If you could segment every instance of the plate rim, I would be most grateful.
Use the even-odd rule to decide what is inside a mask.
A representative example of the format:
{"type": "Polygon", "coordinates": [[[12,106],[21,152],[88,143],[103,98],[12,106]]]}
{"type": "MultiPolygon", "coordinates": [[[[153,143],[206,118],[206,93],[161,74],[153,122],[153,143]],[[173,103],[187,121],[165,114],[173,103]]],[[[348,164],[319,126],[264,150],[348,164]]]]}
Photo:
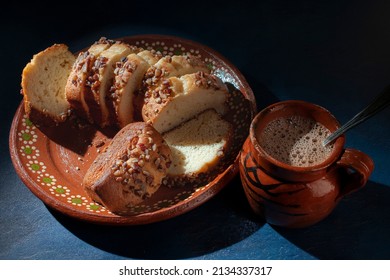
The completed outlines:
{"type": "MultiPolygon", "coordinates": [[[[185,201],[181,201],[173,205],[150,212],[143,213],[132,216],[119,216],[114,214],[111,216],[102,216],[97,213],[92,213],[85,212],[81,213],[70,205],[58,200],[44,192],[40,186],[30,177],[22,163],[17,147],[17,128],[24,114],[24,101],[22,99],[14,115],[10,129],[9,140],[9,149],[12,163],[18,176],[29,190],[48,207],[76,219],[96,224],[109,225],[120,225],[122,226],[148,224],[166,220],[182,215],[200,206],[212,198],[222,190],[238,173],[238,166],[239,152],[233,163],[226,168],[224,172],[219,175],[219,179],[213,184],[214,180],[204,186],[204,190],[195,193],[192,197],[185,201]]],[[[198,49],[201,49],[217,58],[221,62],[229,67],[232,71],[238,77],[238,81],[245,90],[245,97],[249,100],[252,107],[253,114],[256,114],[256,101],[253,92],[245,78],[239,70],[228,60],[218,52],[200,43],[188,39],[175,36],[155,34],[138,35],[121,37],[114,40],[132,40],[132,41],[145,39],[156,40],[171,40],[191,45],[198,49]]]]}

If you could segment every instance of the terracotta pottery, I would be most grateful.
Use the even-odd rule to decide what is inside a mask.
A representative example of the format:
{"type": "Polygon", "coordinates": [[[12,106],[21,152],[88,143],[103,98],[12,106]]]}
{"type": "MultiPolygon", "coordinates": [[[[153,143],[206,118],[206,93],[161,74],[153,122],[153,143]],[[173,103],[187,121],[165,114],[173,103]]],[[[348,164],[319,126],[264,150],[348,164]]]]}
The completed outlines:
{"type": "Polygon", "coordinates": [[[232,122],[236,130],[233,140],[234,144],[229,154],[225,159],[223,168],[214,179],[206,184],[197,184],[173,188],[162,187],[149,199],[144,202],[131,208],[127,216],[118,216],[91,200],[81,186],[82,178],[98,153],[109,144],[116,131],[107,130],[103,131],[81,121],[72,119],[56,127],[37,127],[29,120],[25,114],[22,101],[15,114],[10,132],[9,143],[11,157],[16,171],[20,178],[32,192],[48,206],[62,213],[81,220],[94,223],[112,225],[126,225],[147,224],[172,218],[187,212],[204,203],[214,196],[238,174],[238,157],[242,146],[249,133],[249,127],[256,110],[256,102],[252,90],[239,70],[220,54],[204,45],[178,37],[159,35],[139,35],[120,39],[130,44],[146,49],[159,51],[164,55],[192,54],[204,61],[213,73],[222,79],[229,87],[232,93],[228,101],[234,105],[228,113],[226,119],[232,122]]]}
{"type": "Polygon", "coordinates": [[[331,113],[322,107],[307,102],[290,100],[273,104],[263,110],[254,118],[250,127],[250,132],[241,152],[240,157],[240,174],[246,196],[253,211],[264,218],[268,223],[278,226],[293,228],[306,227],[314,224],[327,217],[344,196],[361,188],[365,185],[374,167],[372,159],[364,153],[354,149],[344,148],[345,140],[344,136],[339,137],[334,143],[333,151],[327,159],[319,164],[307,167],[297,167],[276,160],[267,154],[259,144],[255,134],[263,130],[270,121],[280,118],[296,115],[312,119],[322,124],[332,132],[339,128],[339,123],[331,113]]]}

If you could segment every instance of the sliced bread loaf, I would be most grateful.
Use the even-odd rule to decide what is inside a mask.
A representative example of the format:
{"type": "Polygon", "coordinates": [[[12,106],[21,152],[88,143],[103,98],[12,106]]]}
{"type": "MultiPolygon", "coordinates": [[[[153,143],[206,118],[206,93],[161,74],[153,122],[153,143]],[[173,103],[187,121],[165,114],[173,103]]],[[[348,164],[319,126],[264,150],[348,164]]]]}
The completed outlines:
{"type": "Polygon", "coordinates": [[[91,91],[90,87],[86,86],[87,79],[91,71],[97,56],[102,52],[110,47],[114,42],[103,37],[96,42],[90,46],[88,50],[84,52],[80,52],[73,66],[67,82],[65,91],[67,99],[73,109],[78,116],[92,122],[92,119],[89,113],[89,108],[85,100],[86,92],[87,90],[91,91]]]}
{"type": "Polygon", "coordinates": [[[125,215],[129,207],[139,204],[149,197],[158,190],[161,185],[171,161],[170,150],[159,133],[151,126],[142,122],[136,122],[128,125],[119,131],[112,140],[106,150],[97,157],[88,170],[83,180],[83,186],[90,197],[95,201],[103,205],[112,212],[121,215],[125,215]]]}
{"type": "Polygon", "coordinates": [[[33,56],[31,62],[26,65],[22,73],[21,91],[24,97],[24,101],[25,111],[31,120],[37,125],[52,125],[63,121],[68,117],[70,106],[65,95],[65,86],[73,64],[75,60],[74,55],[69,51],[67,46],[63,44],[56,44],[33,56]]]}
{"type": "Polygon", "coordinates": [[[114,83],[111,89],[111,101],[113,104],[117,121],[117,125],[121,128],[129,123],[134,121],[134,116],[135,100],[136,91],[140,89],[144,75],[151,65],[154,65],[159,59],[162,56],[158,53],[147,50],[144,50],[136,54],[134,53],[129,54],[127,57],[116,63],[116,67],[114,71],[115,76],[114,79],[114,83]]]}
{"type": "Polygon", "coordinates": [[[167,179],[164,181],[167,186],[180,186],[191,183],[191,187],[195,183],[200,185],[211,181],[217,174],[220,170],[218,168],[231,144],[232,132],[232,128],[231,124],[221,118],[221,117],[214,109],[205,111],[177,127],[163,134],[163,137],[170,149],[172,154],[172,163],[169,169],[167,179]]]}
{"type": "Polygon", "coordinates": [[[86,104],[88,105],[89,111],[94,123],[101,127],[105,127],[111,124],[110,111],[114,111],[113,108],[109,108],[109,104],[105,101],[108,99],[110,89],[113,81],[115,64],[129,54],[137,51],[137,48],[129,45],[123,42],[118,41],[102,52],[99,55],[94,62],[91,73],[89,74],[87,86],[91,88],[90,92],[87,91],[85,97],[86,104]]]}
{"type": "Polygon", "coordinates": [[[197,72],[179,77],[173,77],[163,80],[159,86],[152,91],[145,94],[145,102],[142,109],[143,121],[152,123],[156,130],[163,133],[194,117],[201,112],[213,108],[222,116],[226,110],[226,103],[229,93],[225,84],[216,76],[202,72],[197,72]]]}

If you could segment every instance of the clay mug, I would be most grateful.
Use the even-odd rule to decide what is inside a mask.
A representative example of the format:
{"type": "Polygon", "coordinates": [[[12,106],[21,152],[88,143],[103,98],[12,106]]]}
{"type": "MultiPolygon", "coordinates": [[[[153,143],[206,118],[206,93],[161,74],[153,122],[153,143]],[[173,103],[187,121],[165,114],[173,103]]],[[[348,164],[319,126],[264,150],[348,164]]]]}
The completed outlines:
{"type": "Polygon", "coordinates": [[[372,159],[361,151],[344,147],[346,137],[342,136],[333,142],[334,147],[330,155],[321,163],[307,167],[293,166],[275,159],[269,155],[260,145],[257,136],[272,120],[294,116],[309,118],[323,125],[332,132],[340,126],[335,117],[327,110],[317,105],[303,101],[290,100],[276,103],[266,108],[257,114],[251,123],[249,136],[246,140],[241,151],[239,166],[241,179],[248,202],[255,213],[261,216],[270,224],[283,227],[296,228],[306,227],[315,224],[329,215],[338,203],[344,196],[361,188],[365,185],[374,167],[372,159]]]}

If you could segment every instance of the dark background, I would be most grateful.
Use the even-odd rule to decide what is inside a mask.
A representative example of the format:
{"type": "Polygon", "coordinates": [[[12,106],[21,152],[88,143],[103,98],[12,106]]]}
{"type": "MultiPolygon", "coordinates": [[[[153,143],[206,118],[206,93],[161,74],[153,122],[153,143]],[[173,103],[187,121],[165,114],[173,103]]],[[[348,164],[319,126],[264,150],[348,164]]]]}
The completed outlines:
{"type": "Polygon", "coordinates": [[[3,64],[0,70],[1,99],[0,110],[0,259],[107,259],[130,258],[154,259],[163,258],[238,259],[390,259],[390,180],[389,175],[390,157],[390,109],[383,112],[347,133],[347,145],[364,151],[374,159],[376,167],[366,188],[347,197],[326,220],[308,229],[289,230],[272,227],[253,216],[247,205],[238,177],[212,200],[187,214],[168,221],[144,226],[120,228],[104,227],[77,222],[45,207],[22,183],[13,169],[8,150],[8,137],[11,122],[16,109],[22,98],[19,92],[22,69],[34,54],[55,43],[66,43],[73,52],[86,47],[103,35],[110,38],[149,33],[175,35],[194,40],[213,48],[233,63],[244,75],[255,93],[259,109],[277,100],[300,99],[316,103],[327,108],[343,123],[360,110],[390,82],[390,1],[383,0],[307,1],[260,0],[256,1],[195,1],[191,2],[135,1],[52,2],[48,4],[22,3],[15,1],[2,4],[0,11],[0,60],[3,64]]]}

